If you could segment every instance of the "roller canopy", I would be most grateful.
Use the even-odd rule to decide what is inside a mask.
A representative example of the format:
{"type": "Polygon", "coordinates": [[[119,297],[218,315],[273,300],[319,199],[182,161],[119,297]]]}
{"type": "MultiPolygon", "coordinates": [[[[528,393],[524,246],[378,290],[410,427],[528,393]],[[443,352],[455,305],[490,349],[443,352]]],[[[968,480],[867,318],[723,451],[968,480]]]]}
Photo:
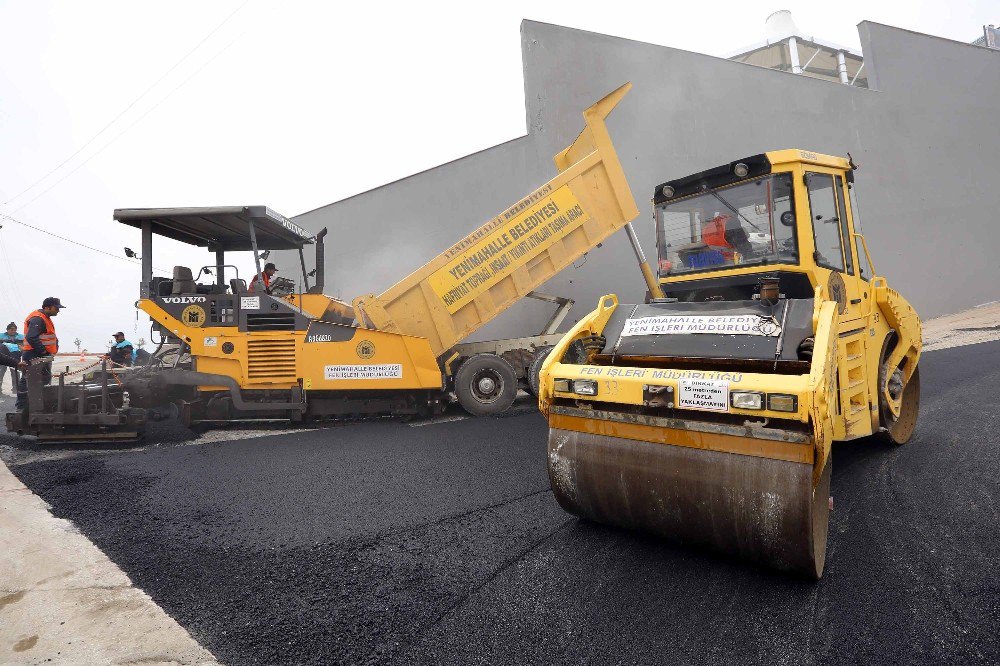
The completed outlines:
{"type": "Polygon", "coordinates": [[[252,249],[249,226],[252,221],[259,250],[277,250],[298,249],[312,242],[312,235],[280,214],[264,206],[233,206],[225,207],[152,208],[146,209],[115,209],[114,220],[140,229],[144,221],[152,224],[152,233],[186,243],[207,248],[214,251],[248,251],[252,249]]]}

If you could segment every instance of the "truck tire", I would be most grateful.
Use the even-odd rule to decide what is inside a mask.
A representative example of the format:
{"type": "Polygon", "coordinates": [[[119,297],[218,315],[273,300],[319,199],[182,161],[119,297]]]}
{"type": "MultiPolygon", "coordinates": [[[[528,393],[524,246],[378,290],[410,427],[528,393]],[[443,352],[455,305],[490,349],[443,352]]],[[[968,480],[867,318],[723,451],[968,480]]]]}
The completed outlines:
{"type": "Polygon", "coordinates": [[[546,358],[552,349],[552,346],[542,346],[537,349],[527,370],[527,382],[529,391],[533,396],[538,397],[539,391],[539,374],[542,366],[546,358]]]}
{"type": "Polygon", "coordinates": [[[455,375],[454,386],[460,404],[467,412],[475,416],[495,415],[504,412],[512,405],[517,393],[517,379],[515,371],[507,361],[494,354],[482,353],[473,356],[461,364],[455,375]]]}

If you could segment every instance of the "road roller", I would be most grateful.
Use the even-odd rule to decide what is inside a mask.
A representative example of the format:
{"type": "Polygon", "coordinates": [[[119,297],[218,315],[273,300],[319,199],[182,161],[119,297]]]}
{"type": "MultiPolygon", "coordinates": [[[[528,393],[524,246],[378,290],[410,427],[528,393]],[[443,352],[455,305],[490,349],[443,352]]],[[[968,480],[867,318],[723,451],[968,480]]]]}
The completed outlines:
{"type": "Polygon", "coordinates": [[[539,373],[539,407],[548,420],[548,475],[556,498],[564,510],[593,521],[651,533],[817,579],[824,569],[831,496],[832,442],[866,438],[904,445],[914,432],[919,406],[920,321],[913,307],[875,271],[864,237],[856,231],[853,159],[788,148],[756,155],[658,185],[653,197],[657,258],[655,269],[649,268],[635,242],[647,288],[646,302],[629,304],[609,294],[553,347],[539,373]]]}

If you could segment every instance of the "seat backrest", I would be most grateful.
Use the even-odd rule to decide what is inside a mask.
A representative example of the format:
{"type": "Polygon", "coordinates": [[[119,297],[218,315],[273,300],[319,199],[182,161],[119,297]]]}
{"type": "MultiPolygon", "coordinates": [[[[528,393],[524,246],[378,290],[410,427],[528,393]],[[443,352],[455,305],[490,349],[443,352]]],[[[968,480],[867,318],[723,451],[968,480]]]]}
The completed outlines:
{"type": "Polygon", "coordinates": [[[231,279],[229,282],[233,294],[244,294],[248,293],[246,284],[245,280],[241,279],[231,279]]]}
{"type": "Polygon", "coordinates": [[[197,288],[190,268],[183,266],[175,266],[173,269],[173,285],[171,293],[175,295],[180,294],[195,293],[197,288]]]}

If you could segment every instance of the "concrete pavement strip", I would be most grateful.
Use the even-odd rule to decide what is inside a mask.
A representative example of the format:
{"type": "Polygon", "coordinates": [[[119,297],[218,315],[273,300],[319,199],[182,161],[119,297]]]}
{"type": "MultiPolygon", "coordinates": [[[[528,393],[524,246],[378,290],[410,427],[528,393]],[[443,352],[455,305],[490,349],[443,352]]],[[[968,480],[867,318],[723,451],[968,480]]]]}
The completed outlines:
{"type": "Polygon", "coordinates": [[[924,351],[929,351],[985,342],[1000,340],[1000,302],[995,301],[980,305],[974,308],[950,315],[934,318],[923,323],[924,351]]]}
{"type": "Polygon", "coordinates": [[[129,577],[68,521],[53,517],[44,501],[30,491],[0,461],[0,664],[218,664],[217,660],[141,590],[133,586],[129,577]]]}

